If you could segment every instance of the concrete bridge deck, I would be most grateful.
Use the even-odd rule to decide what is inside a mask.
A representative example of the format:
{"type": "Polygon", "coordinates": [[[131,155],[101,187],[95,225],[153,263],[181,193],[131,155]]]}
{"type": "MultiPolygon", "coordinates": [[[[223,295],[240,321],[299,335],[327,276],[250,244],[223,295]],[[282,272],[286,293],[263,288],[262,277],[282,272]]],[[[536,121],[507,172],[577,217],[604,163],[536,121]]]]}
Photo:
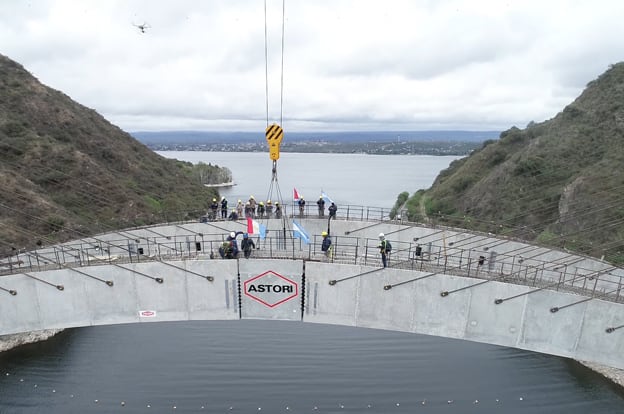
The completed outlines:
{"type": "Polygon", "coordinates": [[[250,259],[222,260],[215,251],[230,231],[244,231],[244,222],[178,223],[113,232],[18,254],[0,262],[0,335],[47,329],[108,324],[187,320],[275,319],[377,328],[442,336],[519,348],[624,368],[624,355],[620,352],[624,343],[624,299],[621,294],[623,270],[598,260],[482,234],[383,220],[335,220],[330,223],[336,256],[327,259],[320,250],[320,232],[327,228],[327,220],[305,218],[298,221],[312,237],[310,245],[292,237],[292,231],[285,229],[281,220],[263,220],[269,230],[266,240],[254,239],[258,246],[250,259]],[[389,268],[382,268],[377,247],[379,232],[384,232],[393,245],[389,268]]]}

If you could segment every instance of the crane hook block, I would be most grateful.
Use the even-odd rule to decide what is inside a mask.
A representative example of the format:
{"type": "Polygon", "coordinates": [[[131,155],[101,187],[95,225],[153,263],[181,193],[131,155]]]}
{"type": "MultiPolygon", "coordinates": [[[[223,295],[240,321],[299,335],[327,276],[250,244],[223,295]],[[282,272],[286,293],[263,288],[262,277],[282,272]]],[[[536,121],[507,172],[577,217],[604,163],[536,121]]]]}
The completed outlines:
{"type": "Polygon", "coordinates": [[[276,161],[279,159],[279,148],[284,135],[283,129],[277,124],[273,124],[266,128],[266,138],[269,148],[269,154],[271,160],[276,161]]]}

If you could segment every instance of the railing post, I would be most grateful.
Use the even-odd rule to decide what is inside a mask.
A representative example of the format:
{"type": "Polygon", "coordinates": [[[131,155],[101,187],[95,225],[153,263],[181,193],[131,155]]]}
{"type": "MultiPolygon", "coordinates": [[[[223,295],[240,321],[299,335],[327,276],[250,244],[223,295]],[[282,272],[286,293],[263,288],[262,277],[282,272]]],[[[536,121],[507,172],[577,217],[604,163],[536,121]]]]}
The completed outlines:
{"type": "Polygon", "coordinates": [[[41,271],[41,268],[39,258],[39,252],[38,254],[37,249],[35,249],[35,257],[37,265],[38,272],[39,271],[41,271]]]}
{"type": "Polygon", "coordinates": [[[60,259],[57,248],[55,246],[54,248],[54,252],[56,259],[56,263],[59,267],[60,270],[62,267],[60,259]]]}
{"type": "Polygon", "coordinates": [[[594,286],[592,290],[592,297],[596,296],[595,295],[596,290],[598,281],[600,276],[598,274],[594,279],[595,281],[594,286]]]}
{"type": "MultiPolygon", "coordinates": [[[[464,249],[461,249],[460,252],[459,265],[459,269],[463,268],[462,267],[463,261],[463,257],[464,249]]],[[[470,272],[470,256],[469,254],[468,261],[468,272],[470,272]]]]}
{"type": "Polygon", "coordinates": [[[30,254],[27,254],[28,259],[29,263],[29,268],[32,272],[33,268],[31,256],[30,254]]]}
{"type": "Polygon", "coordinates": [[[438,248],[438,253],[436,258],[437,264],[435,265],[440,266],[440,260],[442,251],[442,247],[440,245],[438,248]]]}

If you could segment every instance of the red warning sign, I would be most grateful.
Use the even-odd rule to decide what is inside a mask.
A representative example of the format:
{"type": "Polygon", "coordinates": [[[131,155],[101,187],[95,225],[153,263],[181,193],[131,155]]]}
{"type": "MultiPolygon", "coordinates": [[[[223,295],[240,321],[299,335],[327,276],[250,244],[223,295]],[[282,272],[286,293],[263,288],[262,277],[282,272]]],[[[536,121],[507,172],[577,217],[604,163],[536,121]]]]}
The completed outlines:
{"type": "Polygon", "coordinates": [[[266,306],[272,308],[292,299],[298,296],[298,287],[297,283],[273,271],[267,271],[244,282],[244,294],[254,300],[261,303],[266,306]]]}

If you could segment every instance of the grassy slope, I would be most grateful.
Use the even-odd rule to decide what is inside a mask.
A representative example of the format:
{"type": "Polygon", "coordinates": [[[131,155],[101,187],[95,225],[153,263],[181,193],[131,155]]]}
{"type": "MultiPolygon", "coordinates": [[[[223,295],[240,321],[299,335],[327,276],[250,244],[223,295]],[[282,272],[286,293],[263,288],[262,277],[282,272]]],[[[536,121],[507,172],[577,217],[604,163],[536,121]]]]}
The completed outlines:
{"type": "Polygon", "coordinates": [[[513,128],[502,133],[499,140],[486,142],[483,147],[466,158],[455,162],[439,175],[430,189],[412,195],[407,203],[413,218],[423,218],[418,206],[424,205],[427,217],[453,225],[510,235],[599,256],[605,255],[608,259],[617,263],[624,263],[624,248],[621,242],[624,235],[624,199],[620,196],[624,186],[624,62],[613,66],[596,80],[589,83],[583,94],[554,118],[539,124],[533,123],[523,130],[513,128]]]}
{"type": "Polygon", "coordinates": [[[120,129],[111,124],[96,112],[73,101],[63,93],[44,86],[18,64],[0,54],[0,253],[11,247],[32,247],[34,243],[76,238],[76,231],[87,234],[109,229],[158,222],[164,219],[179,219],[192,217],[206,210],[208,200],[217,194],[192,178],[192,164],[166,159],[153,152],[120,129]]]}

